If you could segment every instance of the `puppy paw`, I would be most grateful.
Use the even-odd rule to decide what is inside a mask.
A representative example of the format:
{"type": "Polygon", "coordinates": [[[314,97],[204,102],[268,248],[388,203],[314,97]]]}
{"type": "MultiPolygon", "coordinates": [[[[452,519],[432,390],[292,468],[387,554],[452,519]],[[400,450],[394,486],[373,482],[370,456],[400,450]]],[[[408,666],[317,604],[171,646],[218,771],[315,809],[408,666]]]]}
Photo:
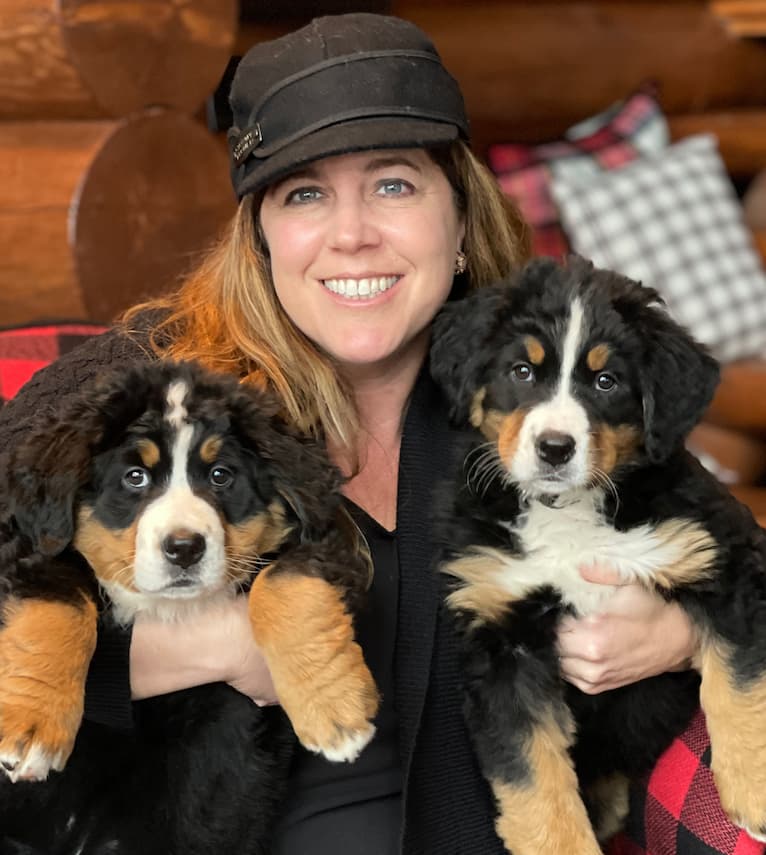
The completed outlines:
{"type": "Polygon", "coordinates": [[[18,691],[8,692],[8,681],[0,680],[0,695],[4,700],[0,704],[0,769],[14,782],[20,780],[38,781],[45,780],[51,770],[61,771],[71,753],[82,715],[82,701],[73,707],[63,703],[57,691],[47,692],[38,685],[34,686],[34,702],[29,698],[19,698],[18,691]],[[10,696],[14,696],[19,702],[5,701],[10,696]]]}
{"type": "Polygon", "coordinates": [[[747,787],[732,787],[728,781],[722,781],[720,775],[716,777],[716,782],[723,807],[732,824],[744,830],[755,840],[762,843],[766,843],[766,808],[759,796],[747,787]]]}
{"type": "Polygon", "coordinates": [[[3,610],[0,634],[0,770],[12,780],[44,780],[51,770],[62,770],[71,753],[82,717],[85,678],[95,642],[96,630],[96,612],[92,602],[81,607],[48,601],[24,600],[6,604],[3,610]]]}
{"type": "Polygon", "coordinates": [[[333,762],[353,761],[374,736],[376,730],[372,722],[378,708],[378,692],[372,677],[364,662],[361,650],[355,642],[349,642],[347,649],[334,654],[331,670],[333,674],[328,682],[328,670],[322,667],[295,691],[292,685],[286,686],[280,698],[300,741],[309,751],[320,753],[333,762]]]}
{"type": "Polygon", "coordinates": [[[336,762],[353,761],[374,736],[375,728],[372,722],[377,712],[379,701],[377,687],[365,663],[361,649],[354,639],[353,625],[339,590],[323,579],[295,574],[276,574],[272,579],[260,578],[250,592],[250,616],[255,638],[266,658],[278,698],[288,716],[299,739],[306,748],[336,762]]]}

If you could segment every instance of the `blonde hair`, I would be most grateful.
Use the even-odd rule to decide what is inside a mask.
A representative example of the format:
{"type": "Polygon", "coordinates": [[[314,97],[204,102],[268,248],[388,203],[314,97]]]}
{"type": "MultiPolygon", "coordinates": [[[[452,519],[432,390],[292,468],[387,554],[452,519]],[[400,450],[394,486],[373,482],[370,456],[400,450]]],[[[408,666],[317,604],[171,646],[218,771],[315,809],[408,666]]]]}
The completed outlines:
{"type": "MultiPolygon", "coordinates": [[[[146,309],[164,309],[164,317],[151,332],[151,346],[158,355],[175,359],[195,359],[212,370],[237,374],[246,382],[271,385],[282,398],[287,417],[304,432],[325,436],[330,444],[355,452],[358,418],[351,391],[330,359],[296,328],[279,303],[270,276],[267,251],[257,226],[257,208],[261,197],[245,196],[226,232],[174,294],[133,307],[123,316],[122,323],[128,332],[146,309]]],[[[494,178],[461,141],[431,154],[450,182],[466,226],[464,250],[468,259],[467,287],[480,288],[514,271],[529,255],[529,232],[517,209],[501,192],[494,178]]]]}

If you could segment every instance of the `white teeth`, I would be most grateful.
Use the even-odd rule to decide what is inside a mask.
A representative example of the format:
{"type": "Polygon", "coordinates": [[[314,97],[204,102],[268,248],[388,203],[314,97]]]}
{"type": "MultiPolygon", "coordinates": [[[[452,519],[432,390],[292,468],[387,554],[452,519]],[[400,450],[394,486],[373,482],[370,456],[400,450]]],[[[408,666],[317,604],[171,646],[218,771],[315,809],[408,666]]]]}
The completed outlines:
{"type": "Polygon", "coordinates": [[[324,286],[333,292],[354,299],[372,297],[389,289],[399,280],[400,276],[389,276],[385,277],[374,277],[358,279],[330,279],[322,280],[324,286]]]}

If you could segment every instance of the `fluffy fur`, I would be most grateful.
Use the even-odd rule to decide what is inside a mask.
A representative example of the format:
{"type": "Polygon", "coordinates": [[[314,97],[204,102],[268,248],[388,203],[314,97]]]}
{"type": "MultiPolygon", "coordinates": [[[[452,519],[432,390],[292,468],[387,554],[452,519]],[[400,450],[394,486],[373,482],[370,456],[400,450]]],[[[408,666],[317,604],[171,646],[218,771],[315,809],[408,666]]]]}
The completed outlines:
{"type": "Polygon", "coordinates": [[[306,746],[335,760],[353,760],[372,735],[378,695],[353,636],[351,613],[369,580],[369,558],[341,507],[340,478],[320,444],[298,435],[282,421],[275,397],[185,364],[159,363],[117,371],[40,423],[7,462],[8,484],[0,526],[0,762],[7,776],[0,784],[0,851],[71,853],[266,853],[274,813],[283,792],[295,732],[306,746]],[[97,618],[129,625],[140,613],[170,621],[246,590],[253,630],[271,669],[283,706],[261,709],[224,683],[204,686],[134,703],[135,729],[125,732],[81,721],[85,679],[96,639],[97,618]]]}
{"type": "Polygon", "coordinates": [[[445,503],[445,571],[450,582],[447,602],[463,646],[467,721],[482,768],[497,798],[497,831],[513,855],[598,855],[599,842],[618,829],[627,808],[627,781],[651,766],[702,701],[712,742],[712,767],[723,804],[733,822],[766,840],[766,540],[750,514],[684,448],[684,438],[706,409],[718,380],[717,363],[666,314],[654,291],[574,257],[565,268],[550,260],[534,260],[518,277],[446,307],[436,321],[431,363],[433,375],[447,394],[455,420],[468,428],[464,466],[445,503]],[[598,561],[680,603],[700,634],[696,672],[666,674],[596,696],[588,696],[561,680],[556,645],[557,625],[564,614],[588,615],[602,608],[612,588],[583,581],[577,567],[598,561]]]}

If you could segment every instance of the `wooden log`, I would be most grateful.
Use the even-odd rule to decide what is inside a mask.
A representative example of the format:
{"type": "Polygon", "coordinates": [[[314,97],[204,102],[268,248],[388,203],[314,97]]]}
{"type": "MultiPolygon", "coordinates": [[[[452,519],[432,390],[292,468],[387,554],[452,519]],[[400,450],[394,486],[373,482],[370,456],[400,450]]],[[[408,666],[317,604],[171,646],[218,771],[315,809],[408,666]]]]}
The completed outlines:
{"type": "Polygon", "coordinates": [[[663,108],[671,115],[761,107],[766,103],[766,45],[757,41],[733,39],[706,3],[622,0],[581,2],[539,0],[535,3],[507,2],[503,0],[438,0],[392,0],[391,11],[420,25],[432,37],[445,62],[463,88],[477,151],[481,154],[489,143],[503,141],[534,142],[557,137],[571,124],[626,96],[647,79],[657,81],[663,108]]]}
{"type": "Polygon", "coordinates": [[[729,33],[738,37],[761,37],[766,36],[766,0],[715,0],[711,4],[712,11],[723,20],[729,33]]]}
{"type": "Polygon", "coordinates": [[[0,258],[0,327],[36,321],[70,319],[108,322],[123,308],[173,285],[234,212],[235,202],[228,175],[228,159],[224,146],[198,122],[180,113],[156,109],[121,120],[81,122],[0,123],[0,229],[4,245],[0,258]]]}
{"type": "Polygon", "coordinates": [[[697,133],[712,132],[717,137],[719,150],[730,174],[735,177],[751,177],[766,165],[766,109],[747,109],[669,116],[671,136],[675,141],[697,133]]]}
{"type": "Polygon", "coordinates": [[[8,0],[0,0],[0,119],[98,118],[124,115],[157,104],[188,113],[195,111],[218,83],[229,59],[237,27],[237,0],[8,0]]]}
{"type": "Polygon", "coordinates": [[[766,361],[759,359],[749,359],[722,365],[721,381],[706,416],[706,421],[723,427],[746,431],[757,436],[766,437],[766,396],[762,393],[766,387],[766,361]]]}

